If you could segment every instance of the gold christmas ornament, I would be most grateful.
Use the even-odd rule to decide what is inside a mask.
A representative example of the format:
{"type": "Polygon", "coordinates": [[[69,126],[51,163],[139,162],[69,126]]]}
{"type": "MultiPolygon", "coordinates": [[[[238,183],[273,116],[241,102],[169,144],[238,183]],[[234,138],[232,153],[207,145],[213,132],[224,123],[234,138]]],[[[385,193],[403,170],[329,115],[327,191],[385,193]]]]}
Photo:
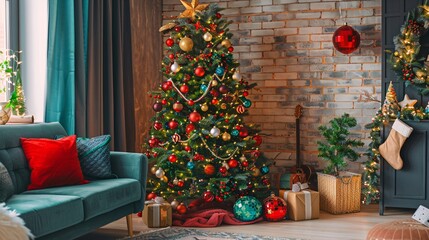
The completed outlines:
{"type": "Polygon", "coordinates": [[[226,103],[222,103],[221,105],[221,109],[226,109],[227,107],[226,103]]]}
{"type": "Polygon", "coordinates": [[[212,40],[212,35],[208,32],[207,32],[203,35],[203,39],[208,42],[212,40]]]}
{"type": "Polygon", "coordinates": [[[212,84],[210,85],[215,86],[219,85],[218,84],[218,81],[216,80],[212,80],[212,84]]]}
{"type": "Polygon", "coordinates": [[[151,169],[151,173],[155,174],[158,168],[155,166],[154,165],[151,169]]]}
{"type": "Polygon", "coordinates": [[[184,6],[185,7],[185,11],[181,13],[178,17],[181,18],[189,18],[194,19],[197,12],[201,12],[203,10],[208,7],[209,4],[199,4],[199,0],[193,0],[189,3],[183,0],[181,0],[181,2],[184,6]]]}
{"type": "Polygon", "coordinates": [[[221,43],[221,45],[227,48],[231,47],[232,44],[231,43],[229,39],[224,39],[221,43]]]}
{"type": "Polygon", "coordinates": [[[185,37],[181,39],[179,43],[180,48],[184,51],[187,52],[191,51],[193,47],[193,43],[192,39],[188,37],[185,37]]]}
{"type": "Polygon", "coordinates": [[[205,103],[201,105],[201,110],[205,112],[208,111],[208,105],[205,103]]]}
{"type": "Polygon", "coordinates": [[[253,171],[252,175],[256,177],[260,175],[260,171],[259,168],[254,167],[252,170],[253,170],[253,171]]]}
{"type": "Polygon", "coordinates": [[[231,139],[231,135],[229,133],[225,132],[224,132],[222,136],[223,141],[229,141],[231,139]]]}
{"type": "Polygon", "coordinates": [[[162,178],[163,181],[167,183],[168,181],[168,177],[164,175],[162,178]]]}

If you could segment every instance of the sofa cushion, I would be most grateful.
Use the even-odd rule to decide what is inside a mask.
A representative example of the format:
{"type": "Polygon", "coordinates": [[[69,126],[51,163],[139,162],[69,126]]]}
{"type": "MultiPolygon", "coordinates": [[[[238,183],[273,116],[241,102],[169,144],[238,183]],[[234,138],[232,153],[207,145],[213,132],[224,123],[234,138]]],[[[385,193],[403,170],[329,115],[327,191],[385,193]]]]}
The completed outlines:
{"type": "Polygon", "coordinates": [[[0,127],[0,136],[8,136],[6,137],[0,137],[0,162],[2,162],[8,170],[14,185],[15,193],[20,193],[26,190],[30,180],[30,171],[28,167],[28,163],[21,147],[20,140],[21,137],[30,138],[49,138],[53,139],[56,135],[66,135],[66,132],[62,126],[58,123],[40,123],[36,124],[29,124],[5,125],[0,127]]]}
{"type": "Polygon", "coordinates": [[[57,186],[80,184],[88,183],[84,179],[80,165],[76,145],[76,135],[72,135],[58,140],[43,138],[21,138],[21,144],[30,167],[31,171],[31,181],[28,190],[38,189],[57,186]]]}
{"type": "Polygon", "coordinates": [[[35,236],[42,236],[68,227],[76,224],[82,222],[84,218],[83,203],[80,197],[74,196],[60,195],[38,194],[31,195],[27,194],[20,194],[18,195],[14,195],[6,202],[6,206],[20,214],[20,216],[24,221],[27,226],[35,236]]]}
{"type": "Polygon", "coordinates": [[[111,135],[104,135],[91,138],[77,138],[77,148],[82,170],[85,177],[94,178],[110,178],[113,176],[112,173],[110,159],[110,147],[111,135]]]}
{"type": "Polygon", "coordinates": [[[0,203],[5,201],[14,194],[14,187],[10,176],[5,166],[0,162],[0,203]]]}
{"type": "Polygon", "coordinates": [[[134,179],[124,178],[114,179],[95,180],[85,185],[69,186],[49,188],[23,192],[29,195],[35,194],[72,195],[82,198],[85,216],[85,220],[87,220],[125,205],[137,201],[141,199],[141,189],[140,182],[134,179]]]}

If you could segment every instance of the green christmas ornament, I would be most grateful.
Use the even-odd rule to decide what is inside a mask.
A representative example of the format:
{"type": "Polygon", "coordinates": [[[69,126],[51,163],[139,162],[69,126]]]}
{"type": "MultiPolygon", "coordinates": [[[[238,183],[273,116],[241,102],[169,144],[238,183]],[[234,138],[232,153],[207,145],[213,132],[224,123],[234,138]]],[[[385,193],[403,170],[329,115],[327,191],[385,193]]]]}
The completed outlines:
{"type": "Polygon", "coordinates": [[[238,136],[239,135],[239,131],[235,129],[231,131],[231,135],[234,136],[238,136]]]}
{"type": "Polygon", "coordinates": [[[237,200],[233,207],[233,211],[235,218],[236,218],[241,221],[246,221],[244,222],[252,221],[256,219],[261,216],[262,212],[262,205],[260,201],[254,197],[250,196],[245,196],[237,200]]]}

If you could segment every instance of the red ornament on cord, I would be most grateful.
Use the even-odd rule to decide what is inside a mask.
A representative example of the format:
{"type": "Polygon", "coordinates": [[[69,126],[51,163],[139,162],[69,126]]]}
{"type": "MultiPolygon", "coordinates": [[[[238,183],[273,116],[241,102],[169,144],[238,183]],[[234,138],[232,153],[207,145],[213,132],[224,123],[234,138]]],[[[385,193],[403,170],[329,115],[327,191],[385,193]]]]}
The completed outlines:
{"type": "Polygon", "coordinates": [[[166,40],[166,45],[170,47],[172,47],[174,44],[174,40],[170,38],[166,40]]]}
{"type": "Polygon", "coordinates": [[[209,164],[207,164],[204,168],[204,172],[206,175],[210,175],[209,176],[214,174],[215,172],[215,167],[213,165],[209,164]]]}
{"type": "Polygon", "coordinates": [[[203,67],[199,66],[195,69],[195,70],[194,72],[196,76],[201,77],[203,77],[205,73],[205,71],[203,67]]]}
{"type": "Polygon", "coordinates": [[[272,194],[272,195],[264,200],[263,203],[264,214],[264,218],[269,221],[280,221],[284,219],[286,215],[287,211],[286,203],[283,199],[272,194]]]}
{"type": "Polygon", "coordinates": [[[147,200],[151,200],[157,197],[157,195],[153,192],[149,193],[147,196],[147,200]]]}
{"type": "Polygon", "coordinates": [[[189,116],[189,120],[192,122],[199,122],[201,119],[201,115],[197,112],[196,111],[192,112],[189,116]]]}
{"type": "Polygon", "coordinates": [[[176,211],[180,214],[185,214],[187,211],[187,207],[183,204],[185,203],[181,203],[178,207],[177,205],[176,211]]]}
{"type": "Polygon", "coordinates": [[[359,47],[360,43],[360,34],[353,28],[345,24],[345,25],[339,28],[335,31],[332,39],[334,47],[340,52],[344,54],[348,54],[353,52],[359,47]]]}
{"type": "Polygon", "coordinates": [[[212,192],[208,191],[206,191],[205,193],[204,191],[203,198],[205,202],[209,202],[213,201],[215,197],[212,192]]]}
{"type": "Polygon", "coordinates": [[[189,87],[188,86],[184,84],[185,85],[180,86],[180,91],[185,94],[188,93],[189,89],[189,87]]]}

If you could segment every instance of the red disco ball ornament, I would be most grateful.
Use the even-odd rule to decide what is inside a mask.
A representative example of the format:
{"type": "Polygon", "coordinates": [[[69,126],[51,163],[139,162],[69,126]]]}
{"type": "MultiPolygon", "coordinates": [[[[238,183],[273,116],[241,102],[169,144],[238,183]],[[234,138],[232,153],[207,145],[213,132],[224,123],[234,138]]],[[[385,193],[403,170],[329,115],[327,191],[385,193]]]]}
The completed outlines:
{"type": "Polygon", "coordinates": [[[360,43],[360,35],[355,29],[351,27],[346,24],[335,31],[332,39],[334,47],[340,52],[344,54],[348,54],[353,52],[359,47],[360,43]]]}
{"type": "Polygon", "coordinates": [[[286,203],[283,199],[272,194],[270,197],[266,198],[263,202],[264,218],[269,221],[280,221],[284,219],[286,215],[287,211],[287,207],[286,203]]]}

